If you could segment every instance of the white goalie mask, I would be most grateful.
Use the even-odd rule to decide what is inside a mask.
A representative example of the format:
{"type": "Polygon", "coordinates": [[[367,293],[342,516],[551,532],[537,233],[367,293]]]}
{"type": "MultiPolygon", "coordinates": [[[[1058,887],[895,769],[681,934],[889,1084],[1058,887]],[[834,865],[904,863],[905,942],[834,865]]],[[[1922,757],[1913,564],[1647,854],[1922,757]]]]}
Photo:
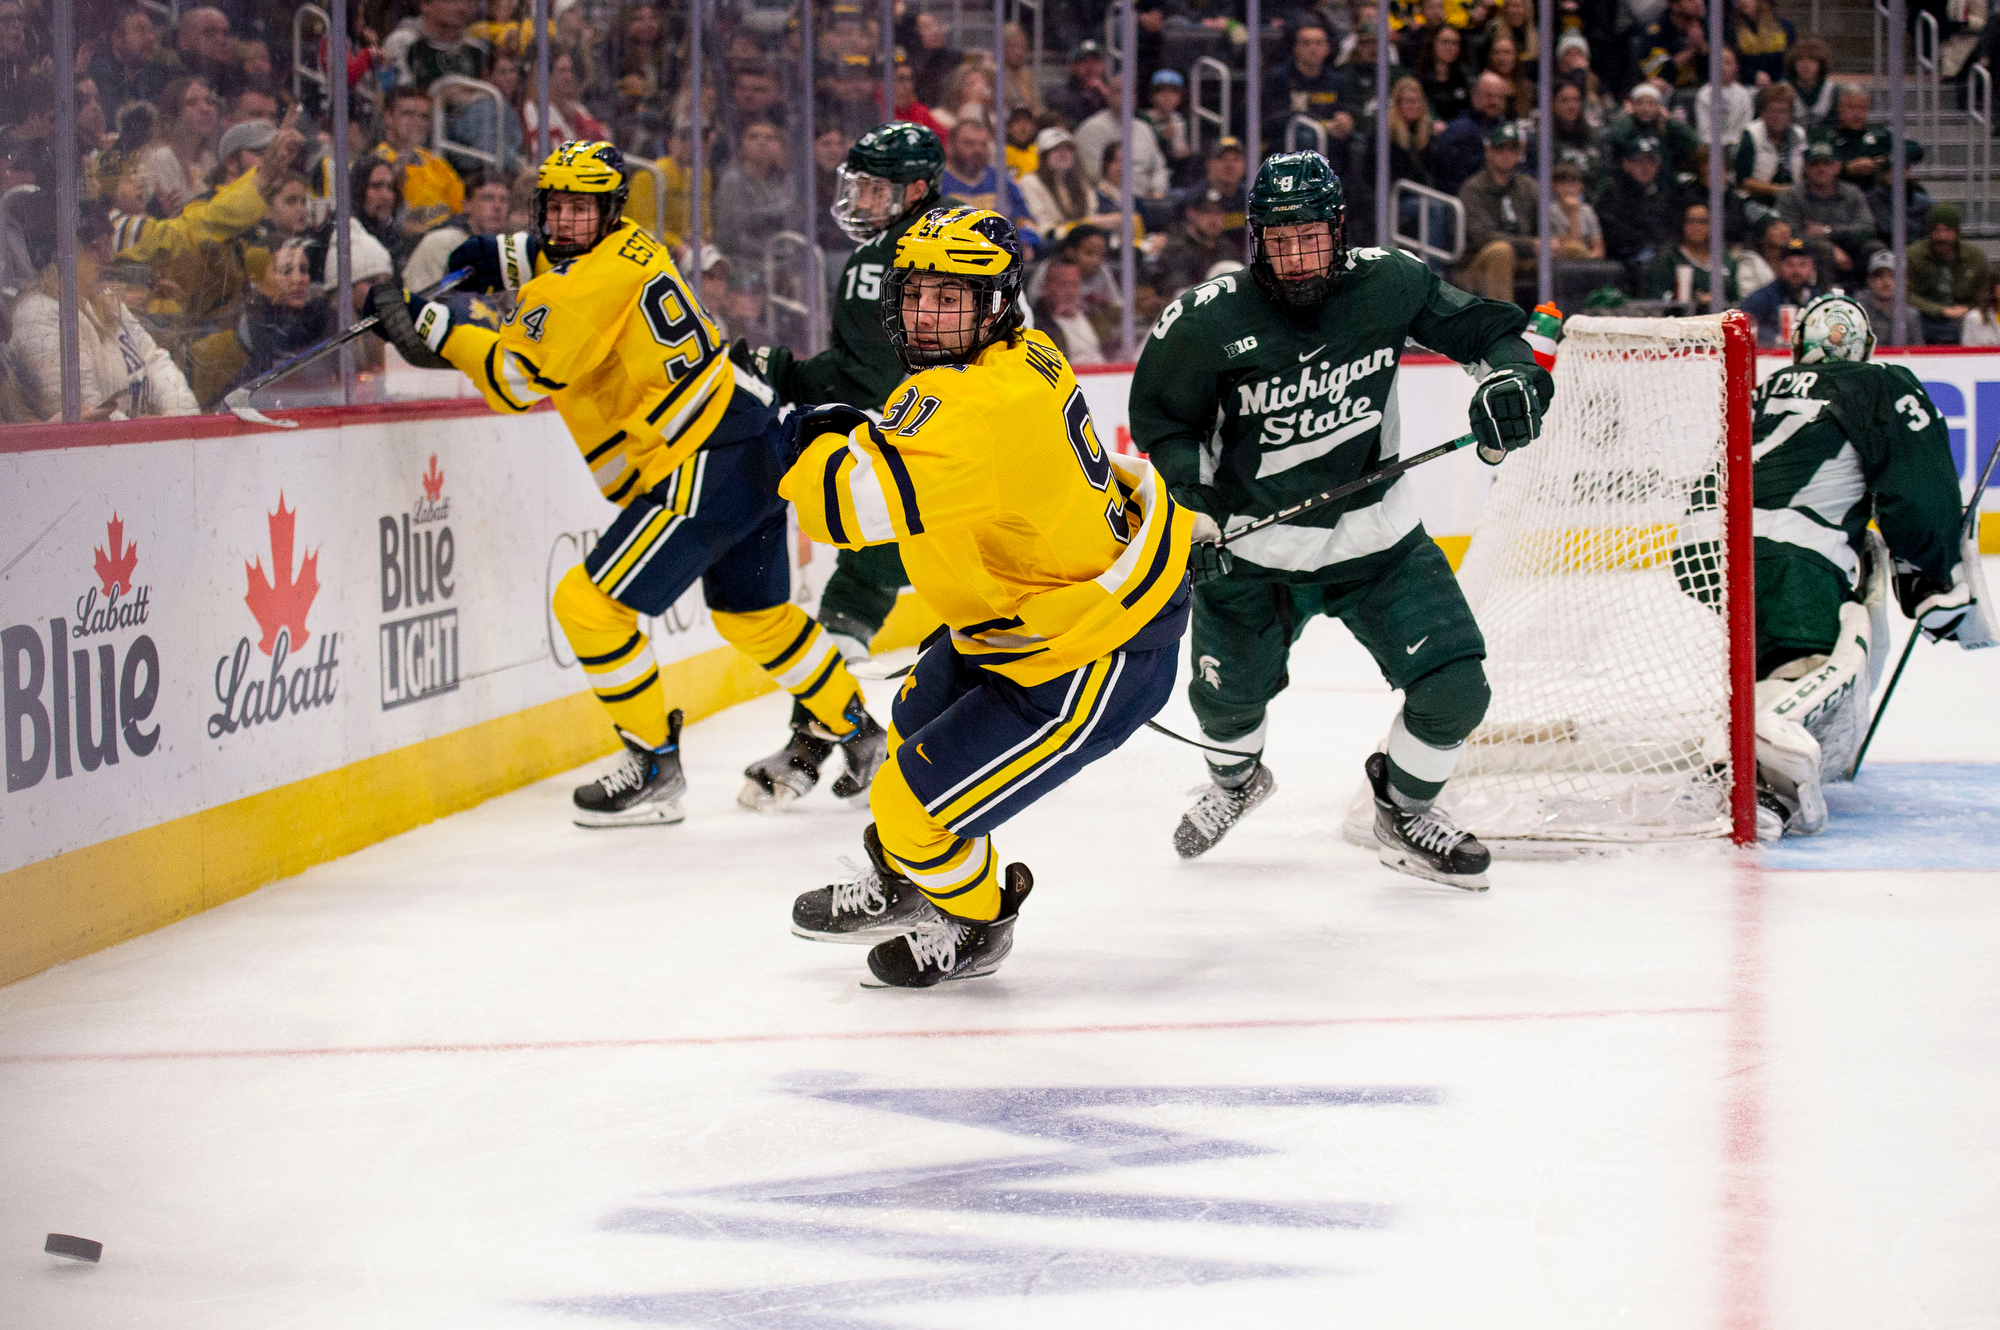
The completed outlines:
{"type": "Polygon", "coordinates": [[[1805,365],[1829,360],[1868,361],[1876,341],[1865,311],[1852,299],[1842,294],[1829,294],[1813,300],[1799,315],[1793,341],[1794,364],[1805,365]]]}

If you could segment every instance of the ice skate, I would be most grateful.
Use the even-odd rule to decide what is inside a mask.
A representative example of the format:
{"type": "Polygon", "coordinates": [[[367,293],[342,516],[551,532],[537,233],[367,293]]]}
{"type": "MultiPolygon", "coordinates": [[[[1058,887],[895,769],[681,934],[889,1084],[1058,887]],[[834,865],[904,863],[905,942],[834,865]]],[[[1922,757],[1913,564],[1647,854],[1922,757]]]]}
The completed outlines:
{"type": "Polygon", "coordinates": [[[999,917],[987,923],[954,918],[932,907],[911,932],[873,947],[867,958],[872,978],[862,981],[864,987],[925,988],[947,981],[978,977],[992,973],[1011,951],[1013,932],[1020,906],[1033,886],[1032,874],[1024,864],[1014,863],[1005,867],[999,917]]]}
{"type": "Polygon", "coordinates": [[[837,798],[853,800],[864,796],[887,755],[887,731],[861,706],[858,694],[850,710],[850,717],[856,721],[851,733],[834,740],[840,750],[845,768],[830,789],[837,798]]]}
{"type": "Polygon", "coordinates": [[[625,747],[613,768],[598,778],[575,789],[573,821],[576,825],[593,829],[678,823],[686,817],[680,800],[687,790],[678,749],[684,714],[677,708],[668,715],[668,743],[655,751],[621,729],[619,733],[625,747]]]}
{"type": "Polygon", "coordinates": [[[863,842],[869,861],[867,866],[854,869],[854,879],[801,894],[795,902],[792,919],[792,934],[809,940],[871,944],[900,935],[931,910],[916,885],[892,867],[887,860],[872,822],[863,832],[863,842]]]}
{"type": "Polygon", "coordinates": [[[1180,822],[1173,836],[1173,847],[1182,859],[1193,859],[1211,849],[1249,811],[1265,800],[1275,789],[1275,779],[1270,769],[1259,761],[1245,784],[1233,789],[1212,783],[1180,822]]]}
{"type": "Polygon", "coordinates": [[[1489,888],[1485,873],[1490,863],[1490,852],[1471,834],[1459,828],[1435,805],[1413,812],[1398,807],[1390,797],[1387,755],[1378,752],[1370,755],[1363,766],[1374,795],[1375,830],[1380,862],[1394,870],[1470,891],[1484,891],[1489,888]]]}
{"type": "Polygon", "coordinates": [[[823,765],[836,745],[814,721],[795,726],[787,744],[776,752],[751,764],[745,771],[746,781],[737,801],[745,807],[759,812],[777,812],[810,792],[818,782],[823,765]]]}

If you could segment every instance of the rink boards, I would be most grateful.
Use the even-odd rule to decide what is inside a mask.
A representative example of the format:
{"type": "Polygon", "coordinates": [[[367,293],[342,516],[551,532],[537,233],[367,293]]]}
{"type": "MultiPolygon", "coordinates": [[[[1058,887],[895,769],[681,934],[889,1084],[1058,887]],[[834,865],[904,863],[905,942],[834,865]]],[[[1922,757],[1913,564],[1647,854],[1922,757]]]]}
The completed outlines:
{"type": "MultiPolygon", "coordinates": [[[[7,787],[0,808],[0,984],[103,947],[608,751],[610,735],[546,607],[555,582],[612,519],[552,413],[502,418],[464,401],[298,412],[304,428],[280,433],[214,417],[0,433],[0,508],[8,538],[0,571],[0,681],[7,787]]],[[[721,644],[695,589],[649,629],[674,701],[699,717],[770,688],[760,673],[721,644]]],[[[2000,434],[2000,354],[1909,356],[1950,425],[1964,474],[2000,434]]],[[[1398,383],[1405,452],[1464,433],[1472,381],[1454,366],[1412,356],[1398,383]]],[[[1426,524],[1455,562],[1476,522],[1491,472],[1463,453],[1408,477],[1426,524]]],[[[1125,371],[1081,374],[1100,434],[1128,450],[1125,371]]],[[[794,599],[811,608],[833,564],[826,550],[792,542],[794,599]]],[[[908,601],[882,645],[922,632],[921,606],[908,601]]]]}

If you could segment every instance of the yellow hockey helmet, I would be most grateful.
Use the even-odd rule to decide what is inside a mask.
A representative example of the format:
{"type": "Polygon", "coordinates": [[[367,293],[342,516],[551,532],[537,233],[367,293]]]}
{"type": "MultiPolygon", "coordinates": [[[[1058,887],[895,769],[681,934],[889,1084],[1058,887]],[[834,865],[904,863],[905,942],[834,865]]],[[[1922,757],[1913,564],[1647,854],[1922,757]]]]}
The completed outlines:
{"type": "Polygon", "coordinates": [[[541,163],[536,177],[535,230],[539,247],[552,258],[559,261],[575,257],[589,250],[616,227],[627,198],[628,185],[622,152],[610,142],[571,140],[561,144],[541,163]],[[558,191],[597,197],[600,223],[589,243],[557,244],[547,228],[547,207],[550,196],[558,191]]]}
{"type": "Polygon", "coordinates": [[[900,238],[883,288],[882,315],[885,330],[906,369],[969,361],[987,346],[1011,334],[1020,324],[1018,298],[1026,265],[1016,230],[1005,217],[991,210],[960,206],[932,209],[900,238]],[[950,276],[966,286],[972,297],[956,315],[940,314],[940,324],[913,337],[904,317],[905,292],[915,286],[914,278],[932,273],[950,276]]]}

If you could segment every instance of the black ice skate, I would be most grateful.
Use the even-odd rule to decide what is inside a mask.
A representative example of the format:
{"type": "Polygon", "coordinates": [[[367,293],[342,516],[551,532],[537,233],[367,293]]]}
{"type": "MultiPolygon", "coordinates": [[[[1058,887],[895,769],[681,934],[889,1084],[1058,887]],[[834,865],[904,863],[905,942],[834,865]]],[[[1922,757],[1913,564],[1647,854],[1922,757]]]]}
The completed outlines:
{"type": "Polygon", "coordinates": [[[903,934],[932,909],[916,886],[887,862],[875,827],[872,823],[863,832],[863,842],[870,864],[856,870],[853,880],[804,893],[794,903],[792,929],[794,935],[811,940],[871,944],[903,934]]]}
{"type": "Polygon", "coordinates": [[[576,788],[573,795],[575,825],[597,828],[670,824],[685,820],[681,800],[687,789],[678,751],[684,713],[676,708],[668,717],[669,734],[666,746],[653,750],[623,730],[618,731],[625,746],[614,767],[598,779],[576,788]]]}
{"type": "Polygon", "coordinates": [[[1364,768],[1373,792],[1375,811],[1374,832],[1381,862],[1394,870],[1471,891],[1488,890],[1485,872],[1490,863],[1490,852],[1471,834],[1456,827],[1445,813],[1433,806],[1412,813],[1397,806],[1390,797],[1387,756],[1378,752],[1367,757],[1364,768]]]}
{"type": "Polygon", "coordinates": [[[838,748],[846,769],[832,784],[833,795],[846,800],[865,794],[887,753],[887,733],[865,709],[858,693],[849,704],[848,717],[856,723],[848,735],[836,736],[813,718],[796,725],[786,747],[746,768],[746,783],[739,795],[739,804],[759,812],[778,812],[816,787],[826,760],[838,748]]]}
{"type": "Polygon", "coordinates": [[[1194,859],[1212,848],[1249,811],[1262,802],[1275,790],[1275,775],[1259,761],[1245,784],[1233,789],[1212,784],[1183,818],[1173,836],[1173,847],[1182,859],[1194,859]]]}
{"type": "Polygon", "coordinates": [[[1004,872],[999,916],[991,922],[974,922],[947,915],[932,907],[909,934],[876,945],[867,956],[873,980],[862,980],[864,987],[928,988],[945,981],[967,979],[992,973],[1011,951],[1014,927],[1020,906],[1033,886],[1032,874],[1023,863],[1008,864],[1004,872]]]}

